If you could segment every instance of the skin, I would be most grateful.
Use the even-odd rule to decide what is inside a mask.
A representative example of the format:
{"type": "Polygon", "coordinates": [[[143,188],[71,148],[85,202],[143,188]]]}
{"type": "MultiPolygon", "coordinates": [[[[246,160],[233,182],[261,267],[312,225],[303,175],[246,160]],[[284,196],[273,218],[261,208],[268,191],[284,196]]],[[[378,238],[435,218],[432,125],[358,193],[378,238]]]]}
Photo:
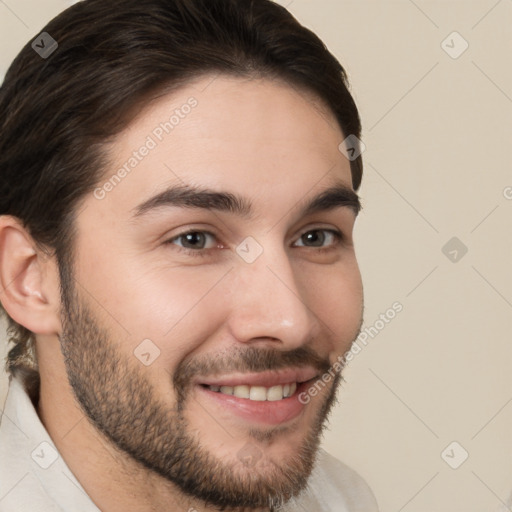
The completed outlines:
{"type": "MultiPolygon", "coordinates": [[[[57,266],[53,258],[41,253],[17,221],[4,217],[0,226],[2,255],[16,253],[11,272],[20,276],[2,301],[12,317],[36,333],[41,383],[38,413],[64,460],[101,511],[219,510],[215,505],[185,493],[175,481],[139,462],[125,449],[121,449],[107,431],[121,430],[146,414],[140,388],[151,390],[145,399],[158,406],[163,415],[153,414],[156,425],[165,425],[165,417],[208,456],[200,462],[210,471],[219,463],[219,484],[233,485],[230,474],[247,483],[251,478],[263,489],[284,485],[287,466],[307,478],[320,431],[338,384],[332,381],[294,418],[274,426],[246,419],[219,405],[190,381],[206,375],[243,376],[253,360],[257,370],[295,366],[314,368],[318,375],[346,351],[359,332],[362,314],[362,287],[352,237],[356,213],[345,205],[304,216],[300,207],[336,183],[352,188],[349,162],[337,148],[345,137],[331,113],[311,96],[282,83],[265,79],[251,80],[221,76],[201,78],[180,91],[162,97],[152,103],[108,148],[111,162],[100,187],[120,168],[161,122],[193,96],[199,104],[101,200],[91,194],[84,198],[77,217],[72,283],[68,292],[69,310],[62,310],[57,266]],[[134,217],[138,205],[167,188],[185,184],[224,191],[243,197],[253,206],[251,215],[205,209],[163,205],[134,217]],[[264,251],[253,263],[247,263],[235,250],[250,235],[264,251]],[[133,355],[142,340],[148,340],[161,352],[148,367],[133,355]],[[189,232],[208,232],[205,248],[184,248],[186,240],[178,235],[189,232]],[[98,398],[96,411],[85,411],[86,391],[76,399],[77,387],[88,382],[98,398]],[[239,452],[248,446],[258,451],[258,463],[249,469],[240,462],[239,452]],[[108,407],[118,402],[125,413],[116,426],[108,407]],[[343,232],[342,243],[323,229],[343,232]],[[118,356],[119,364],[110,364],[118,356]]],[[[128,442],[142,450],[148,441],[126,429],[128,442]]],[[[260,504],[231,510],[270,510],[260,504]]]]}

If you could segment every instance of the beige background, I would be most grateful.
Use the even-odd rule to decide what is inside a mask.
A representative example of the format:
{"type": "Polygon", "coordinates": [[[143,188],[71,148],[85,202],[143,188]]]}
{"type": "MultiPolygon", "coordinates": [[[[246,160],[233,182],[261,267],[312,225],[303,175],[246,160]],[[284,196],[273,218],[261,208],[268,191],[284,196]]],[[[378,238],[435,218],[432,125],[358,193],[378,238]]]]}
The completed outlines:
{"type": "MultiPolygon", "coordinates": [[[[512,134],[511,0],[445,1],[421,0],[379,1],[281,0],[299,20],[317,32],[348,70],[364,124],[365,172],[361,193],[365,207],[357,226],[358,253],[366,290],[366,326],[370,326],[397,300],[404,308],[351,362],[325,444],[330,451],[358,470],[373,488],[383,512],[479,512],[496,510],[512,488],[512,271],[512,199],[507,200],[504,191],[512,185],[511,158],[512,134]],[[455,236],[469,249],[453,263],[441,250],[455,236]],[[465,449],[470,457],[457,469],[452,469],[440,455],[453,440],[460,444],[445,458],[454,465],[465,449]],[[469,48],[454,59],[467,41],[469,48]]],[[[36,36],[48,20],[72,2],[60,0],[0,0],[0,76],[24,43],[36,36]]]]}

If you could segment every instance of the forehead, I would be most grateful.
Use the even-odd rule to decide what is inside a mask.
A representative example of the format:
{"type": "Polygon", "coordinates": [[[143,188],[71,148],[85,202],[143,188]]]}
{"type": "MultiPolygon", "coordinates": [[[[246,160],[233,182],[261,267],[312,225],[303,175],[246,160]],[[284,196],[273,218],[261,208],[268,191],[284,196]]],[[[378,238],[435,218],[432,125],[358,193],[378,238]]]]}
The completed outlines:
{"type": "Polygon", "coordinates": [[[342,182],[351,187],[350,163],[337,148],[344,137],[332,113],[318,100],[308,94],[280,81],[220,76],[204,76],[180,90],[161,97],[151,103],[127,129],[123,131],[111,145],[109,150],[110,164],[98,186],[107,191],[100,208],[115,208],[116,214],[132,208],[144,198],[172,185],[188,185],[227,189],[268,203],[302,197],[315,187],[325,188],[334,183],[342,182]]]}

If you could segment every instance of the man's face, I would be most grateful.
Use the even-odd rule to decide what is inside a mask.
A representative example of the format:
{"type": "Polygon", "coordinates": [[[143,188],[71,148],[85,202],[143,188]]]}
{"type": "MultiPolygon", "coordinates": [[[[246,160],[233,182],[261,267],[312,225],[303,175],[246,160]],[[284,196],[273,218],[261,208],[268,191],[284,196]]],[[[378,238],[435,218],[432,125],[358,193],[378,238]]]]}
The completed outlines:
{"type": "Polygon", "coordinates": [[[296,494],[305,485],[313,463],[322,425],[333,401],[338,380],[332,380],[304,406],[298,398],[349,348],[360,328],[362,308],[362,287],[351,236],[356,215],[350,205],[351,177],[349,162],[337,148],[345,137],[332,116],[310,98],[286,85],[268,81],[253,81],[224,77],[205,77],[177,93],[159,98],[110,146],[111,165],[94,193],[87,197],[79,210],[72,284],[65,291],[62,347],[71,383],[84,411],[109,440],[144,467],[174,482],[180,490],[221,507],[263,507],[296,494]],[[161,126],[177,111],[171,125],[161,126]]]}

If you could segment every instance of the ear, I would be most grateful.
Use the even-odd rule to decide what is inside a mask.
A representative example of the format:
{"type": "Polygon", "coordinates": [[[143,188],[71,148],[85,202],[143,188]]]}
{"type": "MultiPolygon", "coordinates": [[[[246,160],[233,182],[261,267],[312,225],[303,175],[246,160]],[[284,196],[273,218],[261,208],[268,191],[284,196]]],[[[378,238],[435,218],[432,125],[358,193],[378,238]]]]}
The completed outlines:
{"type": "Polygon", "coordinates": [[[35,334],[48,335],[60,333],[60,301],[59,276],[55,259],[41,251],[28,232],[17,218],[10,216],[0,216],[0,300],[4,308],[11,318],[35,334]]]}

